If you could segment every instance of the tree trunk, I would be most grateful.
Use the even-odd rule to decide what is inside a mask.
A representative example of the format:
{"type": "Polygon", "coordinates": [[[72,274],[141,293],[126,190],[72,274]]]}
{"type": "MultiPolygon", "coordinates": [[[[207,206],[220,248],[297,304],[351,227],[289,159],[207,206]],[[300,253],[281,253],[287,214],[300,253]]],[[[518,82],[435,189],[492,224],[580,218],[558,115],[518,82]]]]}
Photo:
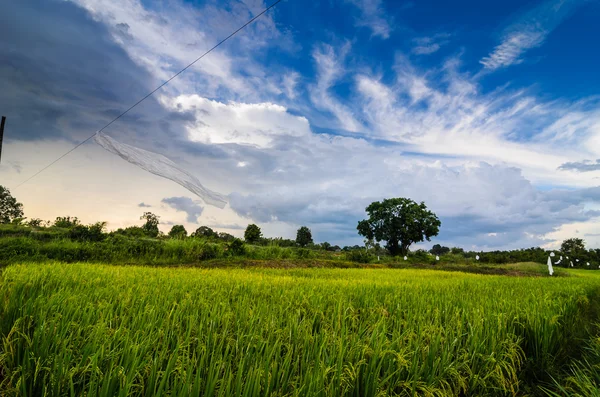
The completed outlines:
{"type": "Polygon", "coordinates": [[[401,249],[397,240],[389,240],[386,247],[392,256],[396,256],[400,254],[401,253],[401,249]]]}

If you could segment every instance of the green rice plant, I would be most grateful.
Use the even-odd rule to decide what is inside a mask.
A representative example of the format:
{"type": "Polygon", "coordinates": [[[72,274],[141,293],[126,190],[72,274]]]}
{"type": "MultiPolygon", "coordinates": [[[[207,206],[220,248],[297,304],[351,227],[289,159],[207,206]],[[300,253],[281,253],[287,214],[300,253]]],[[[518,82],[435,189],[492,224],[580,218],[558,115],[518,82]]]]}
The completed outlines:
{"type": "MultiPolygon", "coordinates": [[[[540,374],[529,369],[542,367],[546,374],[555,374],[572,352],[567,347],[587,326],[598,287],[598,279],[573,272],[573,277],[520,278],[422,270],[356,269],[213,269],[128,267],[93,264],[33,263],[9,266],[2,272],[0,285],[0,391],[3,396],[144,396],[149,395],[258,396],[464,396],[468,395],[517,396],[534,386],[540,374]]],[[[192,244],[175,248],[193,256],[205,246],[192,244]]]]}

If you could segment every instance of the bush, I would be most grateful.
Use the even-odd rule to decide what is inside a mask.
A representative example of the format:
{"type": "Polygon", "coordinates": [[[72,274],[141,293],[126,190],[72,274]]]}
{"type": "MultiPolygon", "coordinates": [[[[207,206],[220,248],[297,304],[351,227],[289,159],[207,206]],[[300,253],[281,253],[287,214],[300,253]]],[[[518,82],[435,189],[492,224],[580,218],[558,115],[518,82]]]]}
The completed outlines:
{"type": "Polygon", "coordinates": [[[300,248],[295,252],[297,260],[298,259],[308,259],[313,257],[313,254],[311,250],[303,248],[300,248]]]}
{"type": "Polygon", "coordinates": [[[359,263],[368,263],[374,258],[371,254],[364,250],[351,250],[353,251],[346,252],[345,255],[346,260],[359,263]]]}
{"type": "Polygon", "coordinates": [[[219,250],[217,245],[208,243],[203,246],[199,256],[199,260],[207,260],[214,259],[218,258],[219,254],[219,250]]]}
{"type": "Polygon", "coordinates": [[[240,239],[234,238],[234,240],[229,243],[228,246],[228,252],[233,256],[240,256],[245,254],[246,252],[246,248],[244,242],[240,239]]]}

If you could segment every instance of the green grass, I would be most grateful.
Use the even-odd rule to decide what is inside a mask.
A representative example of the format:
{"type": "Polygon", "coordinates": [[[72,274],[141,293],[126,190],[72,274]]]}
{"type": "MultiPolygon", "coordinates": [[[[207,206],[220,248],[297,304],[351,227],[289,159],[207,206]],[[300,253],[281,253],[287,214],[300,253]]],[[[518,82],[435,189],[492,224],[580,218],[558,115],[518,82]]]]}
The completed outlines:
{"type": "Polygon", "coordinates": [[[572,357],[580,357],[596,308],[600,278],[592,271],[567,272],[573,277],[507,277],[413,269],[219,269],[163,268],[54,263],[14,265],[3,269],[0,284],[0,389],[2,396],[124,396],[128,395],[213,396],[505,396],[543,393],[539,386],[561,392],[553,380],[569,369],[572,357]]]}

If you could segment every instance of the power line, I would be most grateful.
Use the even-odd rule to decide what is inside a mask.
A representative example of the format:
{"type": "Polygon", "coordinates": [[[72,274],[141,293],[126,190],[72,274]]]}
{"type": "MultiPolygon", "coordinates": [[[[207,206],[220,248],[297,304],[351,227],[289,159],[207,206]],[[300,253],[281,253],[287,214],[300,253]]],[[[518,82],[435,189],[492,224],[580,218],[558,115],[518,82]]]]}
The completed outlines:
{"type": "Polygon", "coordinates": [[[23,185],[44,171],[93,138],[96,134],[101,132],[118,120],[134,108],[170,82],[188,69],[208,54],[225,42],[234,36],[243,29],[281,2],[283,0],[277,0],[232,33],[204,53],[178,72],[145,96],[116,117],[98,131],[87,138],[59,157],[55,160],[15,187],[15,189],[23,185]]]}

